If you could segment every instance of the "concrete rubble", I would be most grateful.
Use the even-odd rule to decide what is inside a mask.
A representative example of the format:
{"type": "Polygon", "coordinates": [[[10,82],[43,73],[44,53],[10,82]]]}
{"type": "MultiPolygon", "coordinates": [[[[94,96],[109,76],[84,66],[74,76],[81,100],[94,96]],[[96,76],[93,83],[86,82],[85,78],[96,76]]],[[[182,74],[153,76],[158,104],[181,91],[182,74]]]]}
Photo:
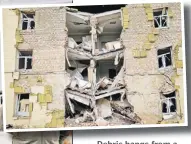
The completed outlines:
{"type": "MultiPolygon", "coordinates": [[[[107,118],[112,119],[114,111],[120,115],[125,117],[135,123],[141,122],[137,115],[134,114],[133,110],[128,109],[126,113],[126,107],[116,107],[113,101],[123,103],[125,96],[124,70],[123,61],[123,54],[124,48],[122,43],[119,38],[113,40],[106,43],[100,47],[95,45],[96,43],[106,27],[106,26],[99,26],[99,20],[101,16],[97,15],[89,16],[86,20],[87,26],[89,23],[90,31],[91,35],[83,36],[82,38],[82,42],[78,44],[72,37],[68,38],[67,56],[67,60],[68,68],[72,68],[75,70],[68,72],[70,73],[71,81],[66,90],[66,97],[71,111],[74,115],[78,114],[76,106],[73,101],[76,101],[81,104],[85,105],[89,107],[89,113],[85,110],[79,114],[83,115],[75,120],[76,124],[77,123],[87,122],[89,116],[90,117],[89,121],[95,122],[96,125],[100,126],[104,126],[109,125],[109,122],[106,120],[107,118]],[[118,70],[117,75],[111,78],[103,75],[103,77],[97,78],[97,73],[99,70],[98,65],[99,61],[109,60],[114,62],[113,63],[117,70],[118,70]],[[86,64],[82,64],[82,60],[86,59],[86,64]],[[125,110],[120,113],[120,108],[125,110]],[[86,75],[82,74],[86,69],[86,75]]],[[[112,11],[110,12],[106,12],[106,16],[118,15],[114,18],[120,20],[120,11],[112,11]]],[[[101,23],[105,24],[108,19],[101,21],[101,23]]],[[[81,17],[83,15],[76,14],[77,17],[81,17]]],[[[101,15],[105,17],[104,13],[101,15]]],[[[88,107],[83,107],[85,109],[88,107]]],[[[122,25],[121,28],[122,31],[122,25]]]]}
{"type": "Polygon", "coordinates": [[[184,98],[182,44],[181,13],[181,8],[179,3],[158,3],[156,4],[141,4],[119,5],[115,8],[108,6],[104,6],[104,10],[100,12],[101,6],[89,6],[90,10],[80,6],[76,8],[72,7],[37,8],[29,9],[5,9],[3,12],[5,39],[4,37],[5,60],[5,79],[6,83],[5,88],[6,97],[7,125],[10,128],[47,128],[93,126],[127,125],[134,124],[184,123],[184,98]],[[20,15],[30,18],[34,25],[30,27],[30,23],[21,27],[21,19],[20,15]],[[91,8],[97,12],[90,12],[91,8]],[[15,23],[10,24],[10,20],[15,23]],[[10,39],[15,39],[15,41],[10,41],[10,39]],[[110,10],[105,9],[110,7],[110,10]]]}

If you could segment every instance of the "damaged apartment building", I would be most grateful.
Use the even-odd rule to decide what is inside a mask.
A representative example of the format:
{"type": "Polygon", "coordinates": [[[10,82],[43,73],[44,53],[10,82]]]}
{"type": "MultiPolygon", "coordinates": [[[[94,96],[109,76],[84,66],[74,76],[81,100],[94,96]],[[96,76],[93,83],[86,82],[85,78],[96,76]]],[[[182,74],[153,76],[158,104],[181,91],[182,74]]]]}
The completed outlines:
{"type": "Polygon", "coordinates": [[[14,128],[45,128],[81,126],[94,126],[144,124],[179,123],[184,123],[184,104],[183,81],[182,37],[181,20],[181,7],[180,3],[162,3],[160,4],[137,4],[109,6],[91,6],[69,7],[41,8],[17,9],[3,9],[4,37],[5,90],[6,104],[6,124],[14,128]]]}

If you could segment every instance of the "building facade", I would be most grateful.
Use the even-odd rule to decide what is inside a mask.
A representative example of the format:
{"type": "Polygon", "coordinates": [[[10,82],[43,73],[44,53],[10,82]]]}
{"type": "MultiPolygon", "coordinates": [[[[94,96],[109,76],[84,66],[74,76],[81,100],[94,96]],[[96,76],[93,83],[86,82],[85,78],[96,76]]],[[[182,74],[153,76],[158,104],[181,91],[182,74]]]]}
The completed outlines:
{"type": "Polygon", "coordinates": [[[96,14],[81,11],[68,7],[42,8],[16,9],[3,9],[4,67],[5,72],[6,124],[10,125],[14,128],[48,128],[72,126],[69,120],[75,119],[75,126],[81,126],[90,116],[92,124],[101,125],[98,120],[102,119],[105,125],[112,125],[112,122],[107,122],[105,118],[111,117],[114,113],[118,115],[125,115],[133,123],[151,124],[166,123],[184,123],[184,98],[182,42],[181,9],[181,3],[166,3],[162,4],[143,4],[127,5],[119,9],[96,14]],[[122,104],[126,104],[123,108],[122,104]]]}

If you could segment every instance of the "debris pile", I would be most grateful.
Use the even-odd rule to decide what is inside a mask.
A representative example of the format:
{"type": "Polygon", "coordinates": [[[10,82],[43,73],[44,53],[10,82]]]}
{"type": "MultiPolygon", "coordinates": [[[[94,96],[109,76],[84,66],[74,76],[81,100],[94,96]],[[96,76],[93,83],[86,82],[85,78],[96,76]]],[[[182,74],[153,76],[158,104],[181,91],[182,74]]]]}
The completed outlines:
{"type": "MultiPolygon", "coordinates": [[[[74,36],[74,34],[69,34],[68,41],[66,49],[67,71],[70,75],[71,80],[65,91],[65,95],[67,100],[69,113],[65,116],[67,117],[65,121],[66,125],[73,126],[88,126],[92,125],[103,126],[111,125],[114,123],[121,125],[121,123],[127,124],[136,123],[140,123],[140,120],[137,115],[133,113],[133,108],[126,99],[126,91],[127,91],[124,79],[125,70],[123,62],[124,58],[124,48],[122,42],[120,38],[120,34],[111,39],[107,40],[106,41],[105,37],[111,37],[110,32],[116,29],[112,29],[109,33],[105,31],[107,27],[107,23],[111,21],[106,19],[108,19],[108,12],[106,15],[93,15],[87,14],[89,17],[79,13],[79,14],[75,15],[80,23],[81,26],[75,26],[84,31],[87,27],[88,34],[79,35],[74,36]],[[88,25],[90,28],[89,30],[88,25]]],[[[109,14],[109,15],[116,18],[114,19],[120,23],[121,12],[120,11],[116,11],[109,14]]],[[[118,28],[122,30],[121,25],[117,25],[118,28]]],[[[113,33],[121,33],[121,31],[116,31],[113,33]]],[[[73,31],[73,29],[69,29],[68,32],[73,31]]],[[[72,21],[74,19],[68,19],[72,21]]],[[[72,15],[71,13],[68,14],[72,15]]]]}

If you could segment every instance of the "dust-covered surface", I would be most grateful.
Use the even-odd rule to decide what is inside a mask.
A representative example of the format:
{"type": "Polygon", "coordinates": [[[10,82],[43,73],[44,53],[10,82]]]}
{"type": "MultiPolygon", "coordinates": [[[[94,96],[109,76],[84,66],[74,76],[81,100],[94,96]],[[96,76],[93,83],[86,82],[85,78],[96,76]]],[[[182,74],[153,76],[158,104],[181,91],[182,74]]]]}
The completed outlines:
{"type": "Polygon", "coordinates": [[[148,124],[185,123],[184,103],[183,56],[181,17],[181,8],[180,3],[159,3],[157,4],[144,4],[118,5],[112,10],[110,6],[109,11],[105,5],[106,11],[99,11],[102,6],[90,6],[80,7],[79,10],[73,7],[68,7],[3,9],[5,61],[5,86],[7,119],[7,128],[12,129],[45,128],[51,128],[93,126],[127,125],[134,124],[148,124]],[[90,8],[93,7],[96,13],[91,13],[90,8]]]}

